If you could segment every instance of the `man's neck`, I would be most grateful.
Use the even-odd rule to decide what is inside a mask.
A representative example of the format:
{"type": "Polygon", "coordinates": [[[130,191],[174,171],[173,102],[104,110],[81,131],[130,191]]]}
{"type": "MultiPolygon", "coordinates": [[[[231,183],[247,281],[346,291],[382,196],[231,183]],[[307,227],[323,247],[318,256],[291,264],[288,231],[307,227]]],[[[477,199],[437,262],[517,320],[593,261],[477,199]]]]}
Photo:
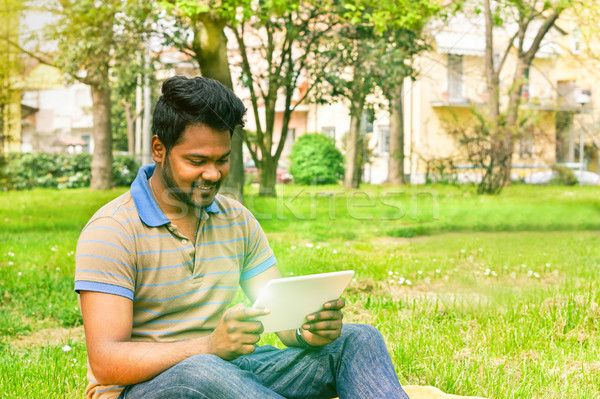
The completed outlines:
{"type": "Polygon", "coordinates": [[[202,209],[190,206],[180,201],[166,186],[162,177],[163,176],[157,176],[157,169],[154,173],[148,180],[149,186],[154,199],[167,218],[173,222],[178,221],[184,221],[196,223],[202,212],[202,209]]]}

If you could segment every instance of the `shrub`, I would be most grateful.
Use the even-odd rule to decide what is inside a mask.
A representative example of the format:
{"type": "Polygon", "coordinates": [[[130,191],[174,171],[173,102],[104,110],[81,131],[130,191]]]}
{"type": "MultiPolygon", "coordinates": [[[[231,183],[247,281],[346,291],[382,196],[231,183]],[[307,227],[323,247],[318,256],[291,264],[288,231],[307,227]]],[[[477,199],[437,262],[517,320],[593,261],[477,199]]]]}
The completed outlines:
{"type": "Polygon", "coordinates": [[[552,168],[556,175],[551,179],[551,184],[563,185],[568,186],[573,186],[577,184],[578,180],[572,170],[566,167],[562,166],[555,166],[552,168]]]}
{"type": "Polygon", "coordinates": [[[298,141],[294,144],[290,158],[291,163],[290,172],[293,176],[296,183],[303,184],[330,184],[337,183],[343,176],[344,171],[343,164],[343,157],[340,151],[336,148],[333,140],[321,134],[306,134],[299,137],[298,141]]]}
{"type": "MultiPolygon", "coordinates": [[[[39,153],[14,153],[8,155],[2,172],[6,178],[3,189],[12,189],[21,190],[39,187],[46,188],[72,188],[89,187],[91,178],[91,154],[62,155],[39,153]]],[[[115,186],[129,186],[135,177],[138,167],[137,163],[129,156],[118,155],[113,158],[113,177],[115,186]]]]}

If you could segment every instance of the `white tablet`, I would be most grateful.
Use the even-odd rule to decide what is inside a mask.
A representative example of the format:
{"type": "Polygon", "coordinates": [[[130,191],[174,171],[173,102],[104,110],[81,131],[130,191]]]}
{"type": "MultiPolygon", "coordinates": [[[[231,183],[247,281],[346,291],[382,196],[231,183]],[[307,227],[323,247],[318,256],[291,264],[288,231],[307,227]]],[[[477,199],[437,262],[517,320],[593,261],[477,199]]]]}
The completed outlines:
{"type": "Polygon", "coordinates": [[[270,308],[271,314],[256,318],[264,325],[264,333],[275,332],[300,328],[306,321],[306,316],[322,309],[325,303],[339,298],[354,275],[353,270],[276,279],[269,281],[262,290],[252,307],[270,308]]]}

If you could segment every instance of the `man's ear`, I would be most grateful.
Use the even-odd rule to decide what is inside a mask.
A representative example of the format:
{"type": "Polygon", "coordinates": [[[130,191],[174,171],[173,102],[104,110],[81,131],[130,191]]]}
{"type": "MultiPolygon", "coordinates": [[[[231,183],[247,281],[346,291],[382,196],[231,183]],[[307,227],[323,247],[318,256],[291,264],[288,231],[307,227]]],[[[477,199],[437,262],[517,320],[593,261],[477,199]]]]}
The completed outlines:
{"type": "Polygon", "coordinates": [[[151,152],[153,160],[158,164],[162,164],[166,156],[166,149],[162,142],[160,140],[157,135],[154,135],[151,140],[151,152]]]}

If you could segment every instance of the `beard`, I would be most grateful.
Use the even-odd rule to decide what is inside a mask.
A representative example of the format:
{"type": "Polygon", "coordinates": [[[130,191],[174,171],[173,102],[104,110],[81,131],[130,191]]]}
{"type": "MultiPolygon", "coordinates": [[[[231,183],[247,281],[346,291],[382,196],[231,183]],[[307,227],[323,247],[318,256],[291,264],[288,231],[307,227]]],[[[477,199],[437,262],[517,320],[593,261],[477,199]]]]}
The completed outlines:
{"type": "Polygon", "coordinates": [[[161,170],[162,172],[162,177],[165,183],[167,190],[174,195],[177,200],[189,207],[200,209],[208,207],[212,203],[217,192],[218,192],[223,180],[219,179],[216,183],[198,180],[194,181],[191,187],[187,190],[177,184],[174,178],[172,169],[169,160],[169,156],[167,155],[161,170]],[[211,186],[213,189],[211,194],[201,194],[201,199],[196,199],[194,195],[194,190],[199,190],[199,186],[211,186]]]}

